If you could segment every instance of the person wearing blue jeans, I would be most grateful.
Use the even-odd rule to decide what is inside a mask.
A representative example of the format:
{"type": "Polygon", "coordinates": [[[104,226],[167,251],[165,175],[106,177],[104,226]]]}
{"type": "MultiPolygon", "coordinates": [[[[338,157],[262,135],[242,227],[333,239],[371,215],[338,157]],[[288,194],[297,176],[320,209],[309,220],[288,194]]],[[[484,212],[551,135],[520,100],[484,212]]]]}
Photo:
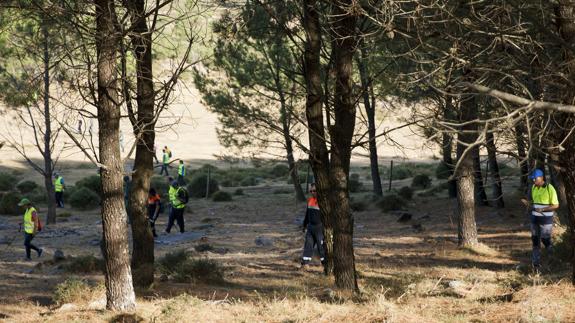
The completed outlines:
{"type": "Polygon", "coordinates": [[[539,270],[541,263],[541,242],[545,246],[548,258],[552,252],[552,241],[553,217],[556,211],[559,207],[559,203],[557,193],[552,184],[546,183],[543,171],[539,169],[535,169],[529,178],[534,182],[528,194],[528,198],[521,201],[529,207],[531,222],[531,234],[533,251],[532,254],[532,264],[535,269],[539,270]]]}

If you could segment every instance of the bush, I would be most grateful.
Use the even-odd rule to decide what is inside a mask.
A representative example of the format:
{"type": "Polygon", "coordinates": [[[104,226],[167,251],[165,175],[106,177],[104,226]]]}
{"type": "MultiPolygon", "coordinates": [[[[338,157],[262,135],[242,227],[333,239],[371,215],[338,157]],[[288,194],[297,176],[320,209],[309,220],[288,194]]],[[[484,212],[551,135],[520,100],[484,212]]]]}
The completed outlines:
{"type": "Polygon", "coordinates": [[[101,181],[100,176],[96,175],[91,175],[93,176],[86,177],[80,180],[75,184],[76,188],[86,188],[94,192],[100,197],[102,196],[101,185],[101,181]]]}
{"type": "Polygon", "coordinates": [[[97,258],[91,255],[86,256],[82,256],[71,258],[68,263],[63,266],[66,271],[72,273],[83,273],[104,272],[105,268],[105,264],[103,259],[97,258]]]}
{"type": "Polygon", "coordinates": [[[230,193],[223,191],[218,191],[213,194],[212,199],[215,202],[223,202],[232,201],[232,196],[230,193]]]}
{"type": "Polygon", "coordinates": [[[179,250],[167,254],[158,261],[160,272],[169,276],[173,277],[173,279],[179,282],[196,282],[200,281],[205,282],[222,282],[224,270],[218,263],[213,260],[205,259],[193,259],[190,253],[189,253],[184,250],[179,250]]]}
{"type": "Polygon", "coordinates": [[[359,181],[359,174],[354,174],[351,174],[349,178],[348,187],[350,192],[359,192],[361,189],[363,185],[363,183],[359,181]]]}
{"type": "Polygon", "coordinates": [[[402,165],[399,165],[395,167],[394,166],[392,176],[392,180],[402,180],[408,178],[412,176],[412,172],[411,169],[406,166],[402,165]]]}
{"type": "Polygon", "coordinates": [[[359,201],[352,200],[350,204],[352,211],[357,212],[361,212],[366,210],[367,208],[367,204],[365,201],[357,200],[359,201]]]}
{"type": "Polygon", "coordinates": [[[20,201],[22,197],[19,192],[11,191],[13,192],[8,192],[3,195],[0,201],[0,213],[10,215],[18,215],[23,214],[23,210],[17,205],[20,201]]]}
{"type": "Polygon", "coordinates": [[[69,202],[72,207],[82,210],[92,209],[99,206],[100,202],[100,198],[98,194],[86,187],[81,187],[78,189],[74,189],[71,195],[70,194],[69,202]]]}
{"type": "Polygon", "coordinates": [[[0,173],[0,191],[8,191],[12,190],[15,183],[16,183],[17,179],[16,177],[10,174],[4,173],[0,173]]]}
{"type": "Polygon", "coordinates": [[[235,190],[234,195],[239,196],[244,195],[244,193],[243,189],[239,188],[235,190]]]}
{"type": "MultiPolygon", "coordinates": [[[[208,179],[207,174],[196,174],[192,179],[190,183],[187,188],[190,195],[190,197],[198,198],[202,198],[206,196],[207,180],[208,179]]],[[[211,195],[219,190],[219,185],[216,179],[210,176],[210,181],[208,191],[208,196],[213,196],[211,195]]]]}
{"type": "Polygon", "coordinates": [[[283,178],[288,176],[289,174],[289,168],[287,165],[281,164],[276,164],[270,171],[270,175],[275,178],[283,178]]]}
{"type": "Polygon", "coordinates": [[[285,194],[289,194],[293,192],[293,190],[287,189],[275,189],[272,193],[272,194],[277,195],[285,194]]]}
{"type": "Polygon", "coordinates": [[[413,190],[411,187],[407,186],[402,186],[398,192],[398,195],[402,198],[406,200],[411,200],[413,196],[413,190]]]}
{"type": "Polygon", "coordinates": [[[395,194],[392,194],[382,197],[378,203],[378,207],[383,211],[385,212],[397,210],[401,210],[405,205],[406,204],[404,199],[403,199],[399,196],[395,194]]]}
{"type": "Polygon", "coordinates": [[[452,166],[445,163],[446,162],[441,161],[437,166],[435,171],[435,175],[437,179],[448,179],[451,174],[453,166],[452,168],[452,166]]]}
{"type": "Polygon", "coordinates": [[[31,192],[35,190],[38,186],[35,182],[31,181],[22,181],[24,182],[20,182],[16,187],[21,193],[26,194],[31,192]]]}
{"type": "Polygon", "coordinates": [[[431,185],[431,180],[428,175],[422,174],[418,174],[413,178],[412,182],[411,187],[417,189],[426,189],[430,187],[431,185]]]}
{"type": "Polygon", "coordinates": [[[105,291],[102,285],[90,286],[86,280],[72,277],[57,285],[55,290],[53,299],[56,304],[61,305],[66,303],[70,303],[87,302],[95,298],[96,294],[101,294],[105,291]]]}
{"type": "Polygon", "coordinates": [[[244,178],[243,178],[240,183],[240,186],[254,186],[258,184],[257,178],[249,176],[244,178]]]}
{"type": "MultiPolygon", "coordinates": [[[[304,173],[298,173],[298,177],[301,185],[306,183],[306,174],[304,173]]],[[[291,176],[289,176],[287,182],[287,184],[293,184],[293,181],[291,176]]],[[[310,184],[313,180],[311,173],[310,176],[309,182],[310,184]]]]}

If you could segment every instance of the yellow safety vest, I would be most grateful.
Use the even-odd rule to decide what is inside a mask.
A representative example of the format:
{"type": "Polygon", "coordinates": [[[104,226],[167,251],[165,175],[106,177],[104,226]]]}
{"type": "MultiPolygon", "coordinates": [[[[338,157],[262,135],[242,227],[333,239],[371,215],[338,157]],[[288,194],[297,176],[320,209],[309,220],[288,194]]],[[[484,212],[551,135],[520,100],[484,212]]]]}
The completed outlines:
{"type": "Polygon", "coordinates": [[[178,175],[183,176],[185,176],[185,167],[182,163],[182,165],[179,165],[178,171],[178,175]]]}
{"type": "Polygon", "coordinates": [[[34,207],[29,207],[26,211],[24,215],[24,231],[29,234],[33,234],[34,232],[34,222],[32,218],[32,214],[37,211],[36,210],[34,207]]]}
{"type": "Polygon", "coordinates": [[[169,191],[169,198],[172,205],[172,207],[179,209],[183,208],[186,206],[178,200],[177,195],[179,188],[177,189],[172,186],[170,186],[169,191]]]}
{"type": "Polygon", "coordinates": [[[163,162],[164,164],[168,164],[169,162],[169,157],[168,153],[164,153],[163,156],[163,162]]]}
{"type": "Polygon", "coordinates": [[[60,176],[54,180],[55,193],[56,192],[62,192],[63,190],[63,186],[62,182],[63,178],[60,176]]]}

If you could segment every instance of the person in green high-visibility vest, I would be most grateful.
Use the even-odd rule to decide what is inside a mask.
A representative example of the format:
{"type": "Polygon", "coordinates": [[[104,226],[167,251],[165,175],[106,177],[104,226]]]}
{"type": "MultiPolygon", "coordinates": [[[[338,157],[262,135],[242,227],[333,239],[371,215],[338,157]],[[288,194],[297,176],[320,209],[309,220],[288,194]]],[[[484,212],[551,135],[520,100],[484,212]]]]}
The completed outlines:
{"type": "Polygon", "coordinates": [[[24,207],[25,211],[23,219],[24,235],[25,239],[24,244],[26,252],[26,260],[31,260],[31,250],[35,250],[39,258],[42,254],[43,250],[37,247],[31,243],[37,232],[41,231],[42,227],[36,209],[33,207],[31,202],[27,198],[23,198],[18,204],[19,207],[24,207]]]}
{"type": "Polygon", "coordinates": [[[58,173],[56,171],[54,174],[54,179],[53,183],[55,191],[55,197],[57,205],[57,207],[62,208],[64,208],[63,193],[64,193],[65,185],[63,177],[58,173]]]}
{"type": "Polygon", "coordinates": [[[168,169],[170,157],[168,153],[164,148],[162,151],[163,153],[161,170],[160,171],[160,175],[163,175],[165,171],[165,176],[169,176],[168,169]]]}
{"type": "Polygon", "coordinates": [[[178,175],[177,180],[180,186],[184,186],[185,184],[186,169],[184,164],[183,160],[180,160],[179,162],[178,171],[178,175]]]}

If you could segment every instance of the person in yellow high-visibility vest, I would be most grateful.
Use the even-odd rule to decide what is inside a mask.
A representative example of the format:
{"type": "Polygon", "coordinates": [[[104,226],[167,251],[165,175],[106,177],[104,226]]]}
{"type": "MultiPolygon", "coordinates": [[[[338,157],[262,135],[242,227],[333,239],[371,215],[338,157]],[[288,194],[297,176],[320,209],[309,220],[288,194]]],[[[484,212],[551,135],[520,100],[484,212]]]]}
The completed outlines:
{"type": "Polygon", "coordinates": [[[160,175],[163,175],[165,171],[165,176],[169,176],[168,170],[169,162],[170,158],[168,153],[164,148],[163,151],[162,164],[161,166],[160,175]]]}
{"type": "Polygon", "coordinates": [[[27,198],[23,198],[18,204],[19,207],[25,207],[25,211],[23,219],[24,235],[25,239],[24,244],[26,251],[26,260],[31,260],[31,250],[35,250],[39,258],[42,254],[43,250],[35,246],[31,242],[39,230],[40,232],[42,228],[40,220],[36,210],[31,203],[27,198]]]}
{"type": "Polygon", "coordinates": [[[172,227],[176,220],[182,234],[185,232],[184,225],[184,213],[187,201],[182,201],[180,196],[180,192],[187,194],[186,190],[178,184],[178,182],[174,180],[171,184],[168,192],[170,203],[171,204],[168,222],[165,232],[170,233],[172,227]]]}
{"type": "Polygon", "coordinates": [[[58,173],[56,171],[54,174],[54,179],[53,183],[55,190],[55,197],[57,205],[57,207],[62,208],[64,208],[63,194],[64,192],[65,186],[63,177],[58,173]]]}
{"type": "Polygon", "coordinates": [[[186,185],[185,184],[186,169],[183,160],[180,160],[179,162],[178,171],[178,175],[177,180],[180,186],[186,185]]]}

